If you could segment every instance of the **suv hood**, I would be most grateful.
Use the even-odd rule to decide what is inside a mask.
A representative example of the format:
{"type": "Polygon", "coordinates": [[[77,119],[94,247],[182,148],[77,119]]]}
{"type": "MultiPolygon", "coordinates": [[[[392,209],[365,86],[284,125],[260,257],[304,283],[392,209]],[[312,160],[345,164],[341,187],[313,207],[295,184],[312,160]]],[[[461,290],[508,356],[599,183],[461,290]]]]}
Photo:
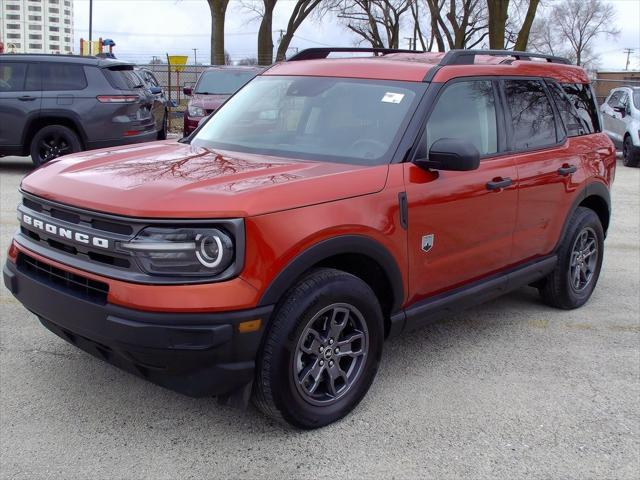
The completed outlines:
{"type": "Polygon", "coordinates": [[[251,216],[374,193],[382,189],[386,181],[388,165],[369,167],[336,163],[304,161],[231,152],[213,151],[171,141],[166,141],[69,155],[47,164],[25,177],[22,183],[23,190],[43,198],[81,208],[127,216],[163,218],[222,218],[251,216]]]}
{"type": "Polygon", "coordinates": [[[195,94],[191,97],[190,102],[192,105],[200,107],[208,111],[217,110],[231,95],[225,94],[217,94],[209,95],[199,94],[195,94]]]}

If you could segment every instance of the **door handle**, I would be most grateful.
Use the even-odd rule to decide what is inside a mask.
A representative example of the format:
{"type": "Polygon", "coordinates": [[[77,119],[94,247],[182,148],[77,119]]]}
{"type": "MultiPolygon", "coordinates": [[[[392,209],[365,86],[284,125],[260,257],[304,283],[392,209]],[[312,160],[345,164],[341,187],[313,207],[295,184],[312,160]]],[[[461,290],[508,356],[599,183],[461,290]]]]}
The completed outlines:
{"type": "Polygon", "coordinates": [[[37,98],[35,97],[26,95],[24,96],[18,97],[18,100],[23,101],[33,101],[37,98]]]}
{"type": "Polygon", "coordinates": [[[574,165],[570,165],[566,164],[564,165],[558,169],[558,174],[563,175],[561,176],[566,176],[576,172],[578,168],[574,165]]]}
{"type": "Polygon", "coordinates": [[[496,190],[508,187],[508,186],[512,185],[513,182],[511,178],[506,177],[504,178],[500,177],[488,182],[487,181],[486,188],[489,190],[496,190]]]}

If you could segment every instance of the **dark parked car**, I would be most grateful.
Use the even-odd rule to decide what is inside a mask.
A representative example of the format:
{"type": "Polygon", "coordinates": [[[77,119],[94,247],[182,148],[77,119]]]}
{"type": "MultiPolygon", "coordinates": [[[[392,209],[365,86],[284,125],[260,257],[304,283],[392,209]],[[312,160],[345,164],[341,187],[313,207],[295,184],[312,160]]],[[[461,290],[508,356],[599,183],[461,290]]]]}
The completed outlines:
{"type": "Polygon", "coordinates": [[[200,120],[217,110],[227,99],[264,69],[260,67],[234,67],[219,66],[206,69],[200,76],[194,88],[184,87],[184,94],[192,97],[188,103],[188,107],[184,114],[184,136],[191,134],[198,126],[200,120]]]}
{"type": "Polygon", "coordinates": [[[147,68],[135,67],[134,70],[140,78],[144,85],[144,91],[147,97],[150,109],[155,121],[158,132],[158,139],[166,139],[168,114],[168,99],[153,72],[147,68]]]}
{"type": "Polygon", "coordinates": [[[134,71],[134,65],[114,60],[75,56],[12,54],[0,56],[0,155],[30,155],[36,166],[59,156],[83,150],[154,140],[163,137],[162,123],[158,126],[152,114],[151,104],[140,78],[134,71]]]}

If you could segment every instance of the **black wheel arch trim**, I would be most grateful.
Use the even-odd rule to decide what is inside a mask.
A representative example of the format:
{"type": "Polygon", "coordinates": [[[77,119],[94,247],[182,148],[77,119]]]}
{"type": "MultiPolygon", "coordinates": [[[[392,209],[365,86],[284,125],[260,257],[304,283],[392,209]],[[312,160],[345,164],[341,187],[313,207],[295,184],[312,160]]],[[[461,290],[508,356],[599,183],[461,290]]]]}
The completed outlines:
{"type": "Polygon", "coordinates": [[[321,241],[308,248],[293,259],[287,265],[272,281],[264,292],[257,307],[276,304],[286,291],[294,285],[297,279],[315,265],[336,255],[355,254],[367,256],[381,267],[386,275],[392,288],[393,298],[391,313],[399,311],[404,299],[404,284],[401,271],[396,261],[390,252],[381,244],[372,238],[361,235],[343,235],[321,241]]]}
{"type": "MultiPolygon", "coordinates": [[[[43,109],[38,112],[38,115],[33,118],[29,119],[23,132],[22,144],[27,146],[28,135],[34,122],[39,121],[46,121],[49,117],[52,121],[44,126],[52,125],[56,125],[55,119],[63,119],[71,122],[79,135],[81,143],[84,147],[87,143],[88,138],[84,129],[82,126],[82,119],[76,114],[67,110],[43,109]]],[[[38,131],[34,131],[34,136],[38,131]]]]}
{"type": "MultiPolygon", "coordinates": [[[[590,197],[597,197],[604,201],[607,207],[609,220],[611,215],[611,200],[609,190],[605,184],[598,181],[589,183],[578,192],[564,221],[563,228],[554,248],[556,252],[567,231],[570,219],[580,204],[586,199],[590,197]]],[[[604,231],[606,236],[609,224],[603,226],[604,231]]]]}

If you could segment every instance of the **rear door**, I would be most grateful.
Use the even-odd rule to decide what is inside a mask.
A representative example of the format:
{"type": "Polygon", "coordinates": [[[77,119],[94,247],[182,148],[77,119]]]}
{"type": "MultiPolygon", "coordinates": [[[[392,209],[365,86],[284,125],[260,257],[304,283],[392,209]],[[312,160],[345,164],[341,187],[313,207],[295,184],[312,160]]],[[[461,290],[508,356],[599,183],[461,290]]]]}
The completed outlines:
{"type": "MultiPolygon", "coordinates": [[[[502,92],[507,107],[505,111],[509,135],[509,147],[515,157],[518,173],[518,212],[514,235],[513,261],[520,262],[547,254],[553,249],[557,240],[557,233],[561,227],[578,185],[575,176],[581,176],[584,154],[570,142],[552,97],[552,93],[542,79],[521,79],[501,80],[502,92]]],[[[584,129],[578,118],[573,118],[570,124],[571,130],[577,134],[584,129]]],[[[560,95],[559,86],[554,85],[555,95],[560,95]]]]}
{"type": "Polygon", "coordinates": [[[501,137],[504,130],[497,94],[497,83],[490,79],[458,80],[447,83],[439,94],[425,127],[417,154],[425,157],[432,143],[441,138],[460,138],[471,142],[482,155],[479,169],[465,172],[424,170],[411,163],[404,163],[405,184],[408,206],[408,260],[410,291],[410,303],[490,274],[506,267],[511,263],[512,238],[517,211],[517,173],[513,157],[501,154],[501,137]]]}
{"type": "Polygon", "coordinates": [[[11,147],[17,149],[21,149],[26,126],[39,115],[41,106],[41,87],[39,71],[39,65],[35,63],[15,61],[0,61],[0,148],[11,147]]]}

